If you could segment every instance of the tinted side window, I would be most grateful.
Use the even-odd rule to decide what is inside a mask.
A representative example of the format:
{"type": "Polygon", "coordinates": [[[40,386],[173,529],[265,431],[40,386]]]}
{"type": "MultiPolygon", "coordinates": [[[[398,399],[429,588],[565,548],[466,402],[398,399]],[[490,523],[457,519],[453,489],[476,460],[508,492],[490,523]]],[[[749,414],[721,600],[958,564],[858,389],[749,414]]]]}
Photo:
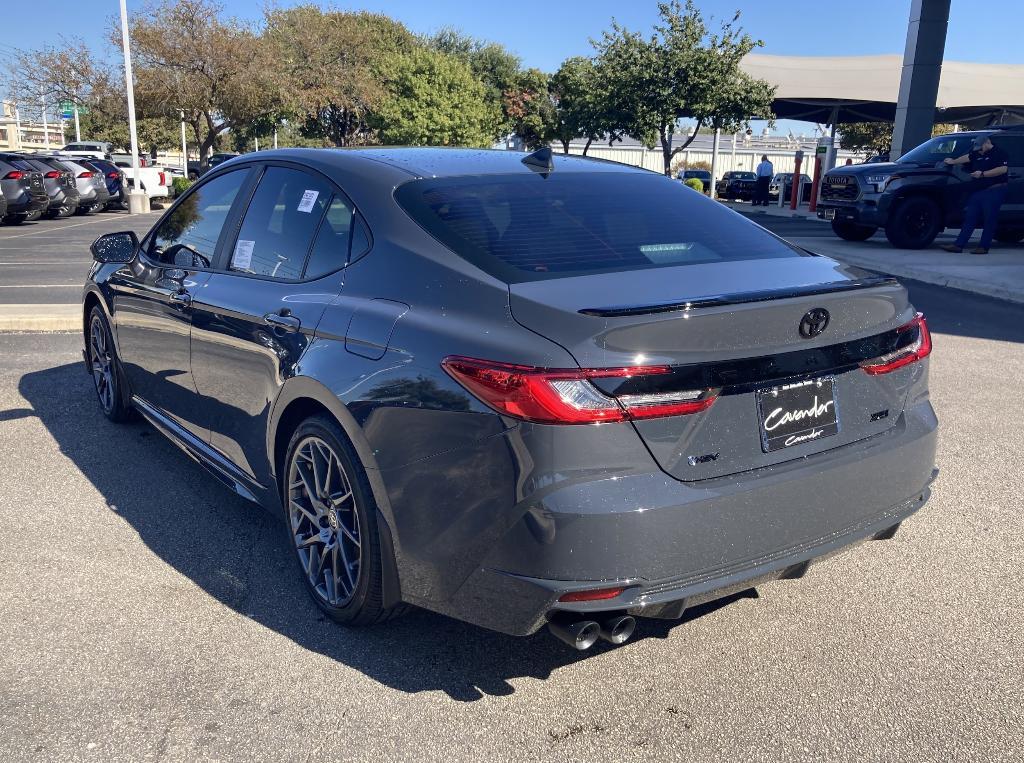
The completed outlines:
{"type": "Polygon", "coordinates": [[[248,169],[241,169],[218,177],[190,191],[161,224],[153,236],[149,256],[158,262],[186,267],[209,267],[213,259],[217,242],[232,205],[248,174],[248,169]]]}
{"type": "Polygon", "coordinates": [[[245,214],[228,266],[233,271],[290,280],[300,278],[312,242],[325,210],[331,201],[332,190],[326,182],[302,171],[273,166],[268,168],[261,179],[245,214]]]}
{"type": "Polygon", "coordinates": [[[341,197],[334,196],[320,225],[305,273],[305,278],[315,278],[339,269],[347,263],[354,220],[353,212],[347,200],[341,197]]]}
{"type": "Polygon", "coordinates": [[[1017,167],[1024,166],[1024,136],[1007,136],[993,136],[993,144],[1007,152],[1010,166],[1017,167]]]}

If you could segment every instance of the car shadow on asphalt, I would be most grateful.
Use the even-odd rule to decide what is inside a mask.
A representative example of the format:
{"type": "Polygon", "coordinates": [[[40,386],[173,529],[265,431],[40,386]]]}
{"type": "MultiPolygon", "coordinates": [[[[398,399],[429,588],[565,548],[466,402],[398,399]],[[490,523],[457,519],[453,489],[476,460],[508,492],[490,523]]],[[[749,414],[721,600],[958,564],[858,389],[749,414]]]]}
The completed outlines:
{"type": "MultiPolygon", "coordinates": [[[[600,642],[586,653],[576,652],[543,631],[526,638],[509,637],[416,608],[385,625],[349,630],[326,619],[310,600],[287,546],[282,524],[258,507],[230,492],[146,423],[112,424],[101,415],[89,377],[80,362],[25,374],[18,389],[32,407],[11,412],[17,418],[37,416],[59,445],[60,449],[103,496],[108,507],[130,525],[152,552],[221,603],[292,640],[301,647],[342,663],[385,685],[409,693],[441,690],[455,701],[475,701],[487,695],[508,695],[516,691],[509,680],[522,677],[546,679],[553,671],[617,648],[600,642]]],[[[672,629],[754,593],[750,591],[689,610],[681,621],[642,620],[635,639],[668,637],[672,629]]],[[[168,617],[189,617],[176,609],[170,605],[168,617]]]]}

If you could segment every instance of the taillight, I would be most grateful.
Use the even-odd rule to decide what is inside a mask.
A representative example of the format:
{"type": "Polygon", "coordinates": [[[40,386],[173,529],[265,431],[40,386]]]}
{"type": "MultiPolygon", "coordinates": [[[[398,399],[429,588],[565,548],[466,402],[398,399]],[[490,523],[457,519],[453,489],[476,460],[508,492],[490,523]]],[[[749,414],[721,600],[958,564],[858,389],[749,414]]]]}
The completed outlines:
{"type": "Polygon", "coordinates": [[[89,178],[93,177],[93,173],[89,171],[85,171],[76,176],[79,178],[89,178]]]}
{"type": "Polygon", "coordinates": [[[7,173],[4,177],[4,179],[13,180],[20,180],[25,177],[25,173],[21,171],[17,170],[12,170],[7,173]]]}
{"type": "Polygon", "coordinates": [[[560,596],[558,602],[577,602],[598,601],[611,599],[620,595],[625,589],[625,587],[615,587],[613,588],[593,589],[589,590],[569,592],[560,596]]]}
{"type": "Polygon", "coordinates": [[[588,380],[599,378],[622,378],[668,374],[672,370],[666,366],[647,366],[595,369],[550,369],[500,363],[455,356],[444,359],[442,366],[452,377],[478,398],[501,413],[532,422],[554,424],[580,424],[621,421],[691,414],[706,410],[715,402],[718,391],[709,389],[609,396],[588,380]]]}
{"type": "Polygon", "coordinates": [[[115,171],[112,171],[107,173],[108,178],[113,180],[118,178],[119,177],[119,173],[115,171]]]}
{"type": "Polygon", "coordinates": [[[56,171],[50,171],[45,173],[44,177],[48,179],[56,179],[60,178],[60,172],[56,171]]]}
{"type": "Polygon", "coordinates": [[[931,353],[932,347],[929,330],[923,314],[917,313],[913,320],[897,329],[899,337],[897,343],[901,343],[905,341],[904,337],[909,336],[909,340],[898,349],[875,358],[860,363],[863,370],[872,375],[885,374],[927,357],[931,353]]]}
{"type": "Polygon", "coordinates": [[[166,176],[164,172],[159,172],[159,185],[164,186],[166,185],[166,176]]]}

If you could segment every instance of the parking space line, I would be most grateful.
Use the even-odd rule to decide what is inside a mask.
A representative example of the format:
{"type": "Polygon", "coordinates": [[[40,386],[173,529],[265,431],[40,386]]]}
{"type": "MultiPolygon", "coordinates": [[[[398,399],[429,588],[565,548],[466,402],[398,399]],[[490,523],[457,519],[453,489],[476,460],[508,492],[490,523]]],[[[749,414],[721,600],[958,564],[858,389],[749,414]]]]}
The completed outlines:
{"type": "MultiPolygon", "coordinates": [[[[0,236],[0,242],[10,240],[38,235],[43,235],[57,233],[72,228],[104,222],[110,222],[113,218],[97,218],[99,219],[57,227],[49,227],[43,230],[33,231],[27,233],[8,236],[0,236]]],[[[156,214],[154,212],[150,212],[140,216],[156,214]]]]}
{"type": "Polygon", "coordinates": [[[81,288],[81,284],[21,284],[17,285],[0,285],[0,289],[36,288],[81,288]]]}

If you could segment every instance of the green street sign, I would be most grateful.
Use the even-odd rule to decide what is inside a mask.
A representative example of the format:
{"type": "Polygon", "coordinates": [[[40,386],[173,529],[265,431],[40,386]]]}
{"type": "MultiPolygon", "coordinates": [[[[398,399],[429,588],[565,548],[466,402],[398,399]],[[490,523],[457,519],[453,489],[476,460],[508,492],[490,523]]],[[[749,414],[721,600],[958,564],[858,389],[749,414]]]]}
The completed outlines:
{"type": "MultiPolygon", "coordinates": [[[[65,115],[69,117],[74,114],[75,104],[70,101],[62,101],[60,104],[60,111],[65,115]]],[[[77,107],[79,115],[89,114],[89,109],[86,107],[81,105],[77,107]]]]}

